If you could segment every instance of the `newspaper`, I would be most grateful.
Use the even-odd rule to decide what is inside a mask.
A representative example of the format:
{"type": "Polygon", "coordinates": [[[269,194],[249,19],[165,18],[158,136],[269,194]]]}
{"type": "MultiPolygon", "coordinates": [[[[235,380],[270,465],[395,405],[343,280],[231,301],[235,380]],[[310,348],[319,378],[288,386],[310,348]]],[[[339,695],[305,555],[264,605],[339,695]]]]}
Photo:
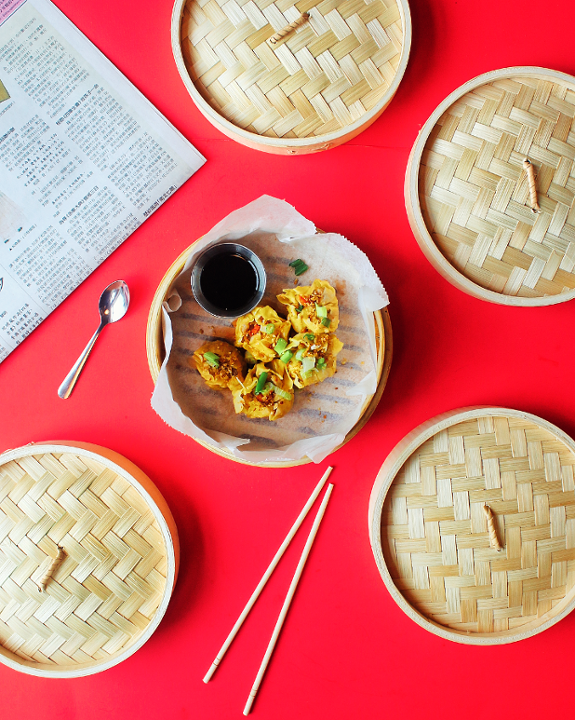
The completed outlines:
{"type": "Polygon", "coordinates": [[[49,0],[0,0],[0,362],[152,213],[206,161],[202,156],[49,0]]]}

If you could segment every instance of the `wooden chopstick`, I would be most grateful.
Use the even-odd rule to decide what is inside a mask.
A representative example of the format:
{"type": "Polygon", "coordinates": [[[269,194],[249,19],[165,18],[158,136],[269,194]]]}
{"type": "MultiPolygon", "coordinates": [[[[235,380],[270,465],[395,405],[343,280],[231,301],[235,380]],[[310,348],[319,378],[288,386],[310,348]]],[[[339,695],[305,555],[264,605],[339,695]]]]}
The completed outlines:
{"type": "Polygon", "coordinates": [[[269,643],[243,712],[247,716],[250,711],[270,659],[273,652],[282,627],[310,551],[328,503],[333,488],[333,484],[329,484],[315,519],[291,583],[289,588],[269,643]]]}
{"type": "Polygon", "coordinates": [[[333,469],[329,466],[311,495],[268,567],[222,646],[203,680],[208,683],[221,661],[243,623],[260,594],[272,573],[315,501],[333,469]]]}

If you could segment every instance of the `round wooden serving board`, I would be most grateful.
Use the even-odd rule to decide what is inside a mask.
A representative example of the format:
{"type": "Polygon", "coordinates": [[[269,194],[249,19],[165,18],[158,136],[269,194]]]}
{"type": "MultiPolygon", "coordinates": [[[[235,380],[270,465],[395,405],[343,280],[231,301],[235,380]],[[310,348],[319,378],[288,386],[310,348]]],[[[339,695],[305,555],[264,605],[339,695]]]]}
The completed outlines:
{"type": "Polygon", "coordinates": [[[549,69],[533,67],[515,67],[494,71],[473,79],[458,89],[440,104],[423,127],[411,151],[405,182],[406,207],[412,230],[424,253],[436,269],[456,287],[478,298],[506,305],[529,306],[554,304],[575,298],[575,134],[573,126],[575,114],[575,78],[549,69]],[[536,176],[535,183],[540,211],[533,213],[527,175],[523,166],[524,159],[530,160],[536,176]]]}
{"type": "Polygon", "coordinates": [[[0,661],[16,670],[43,677],[79,677],[103,671],[127,658],[147,641],[164,616],[177,578],[179,558],[178,535],[174,520],[161,494],[145,474],[125,458],[105,448],[84,443],[52,442],[30,445],[0,454],[0,661]],[[38,585],[61,547],[64,553],[42,592],[38,585]]]}
{"type": "Polygon", "coordinates": [[[447,413],[423,424],[401,441],[384,462],[371,492],[369,525],[372,548],[385,585],[398,605],[420,626],[444,638],[468,644],[503,644],[527,638],[548,628],[571,611],[575,603],[575,442],[558,428],[534,415],[504,408],[476,407],[447,413]],[[491,507],[502,550],[491,548],[483,505],[491,507]]]}
{"type": "Polygon", "coordinates": [[[407,0],[346,0],[334,3],[323,0],[304,0],[295,4],[254,0],[176,0],[172,17],[172,47],[178,69],[188,91],[200,110],[212,124],[229,137],[252,148],[278,154],[298,154],[315,152],[339,145],[356,136],[381,114],[396,92],[407,66],[411,39],[411,21],[407,0]],[[273,35],[302,15],[309,12],[309,20],[275,44],[269,41],[273,35]]]}
{"type": "MultiPolygon", "coordinates": [[[[165,355],[162,320],[162,306],[173,283],[183,269],[186,261],[193,248],[193,243],[170,266],[157,289],[151,305],[147,324],[146,341],[148,364],[154,384],[158,377],[165,355]]],[[[373,396],[367,399],[358,422],[345,438],[344,444],[354,437],[369,419],[375,410],[383,393],[390,371],[393,354],[393,340],[391,322],[388,310],[386,307],[383,311],[375,311],[374,318],[377,353],[377,389],[373,396]]],[[[291,467],[312,462],[306,457],[296,461],[292,460],[281,462],[252,462],[238,457],[226,449],[197,440],[195,441],[218,455],[243,464],[270,467],[291,467]]]]}

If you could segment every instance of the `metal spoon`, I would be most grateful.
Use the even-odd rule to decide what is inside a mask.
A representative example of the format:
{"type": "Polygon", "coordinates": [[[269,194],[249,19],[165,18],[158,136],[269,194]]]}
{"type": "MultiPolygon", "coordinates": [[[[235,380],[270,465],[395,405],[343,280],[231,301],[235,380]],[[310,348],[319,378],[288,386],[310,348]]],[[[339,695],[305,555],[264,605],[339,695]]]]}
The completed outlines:
{"type": "Polygon", "coordinates": [[[126,313],[129,307],[130,297],[128,286],[123,280],[117,280],[105,288],[99,299],[100,325],[88,343],[86,347],[68,374],[58,390],[58,396],[63,399],[67,399],[70,395],[89,355],[102,329],[108,324],[121,319],[126,313]]]}

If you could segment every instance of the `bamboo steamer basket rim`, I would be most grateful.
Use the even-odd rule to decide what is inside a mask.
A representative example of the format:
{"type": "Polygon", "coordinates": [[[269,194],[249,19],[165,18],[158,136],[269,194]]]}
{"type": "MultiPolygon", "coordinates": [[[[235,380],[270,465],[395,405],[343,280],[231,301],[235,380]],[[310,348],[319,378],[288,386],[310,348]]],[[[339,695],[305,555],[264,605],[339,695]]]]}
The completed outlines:
{"type": "MultiPolygon", "coordinates": [[[[482,418],[499,418],[524,421],[550,434],[575,457],[575,441],[557,426],[535,415],[522,411],[502,407],[484,406],[474,406],[445,412],[423,423],[407,434],[394,448],[381,466],[370,495],[368,518],[370,540],[376,563],[386,588],[399,607],[415,622],[424,629],[442,638],[464,644],[483,645],[497,645],[511,643],[531,637],[549,628],[570,613],[575,605],[575,585],[567,588],[564,597],[552,608],[533,621],[505,631],[483,632],[469,632],[449,627],[433,620],[431,616],[420,611],[404,594],[393,579],[385,557],[382,537],[384,533],[384,508],[387,496],[398,474],[409,459],[426,443],[439,433],[463,423],[482,418]]],[[[502,535],[499,524],[498,534],[502,535]]]]}
{"type": "MultiPolygon", "coordinates": [[[[163,335],[163,322],[162,309],[163,303],[173,283],[182,270],[189,255],[199,238],[180,254],[167,270],[154,294],[148,317],[146,333],[146,348],[148,364],[152,380],[156,383],[165,355],[163,335]]],[[[367,422],[375,410],[381,398],[389,376],[393,355],[393,336],[390,315],[387,307],[382,310],[374,312],[377,348],[377,366],[376,371],[378,380],[376,391],[372,397],[366,400],[359,420],[346,437],[343,442],[334,452],[352,439],[367,422]]],[[[310,463],[311,461],[307,456],[298,460],[292,460],[262,463],[238,457],[228,450],[197,439],[191,438],[200,445],[220,456],[239,463],[258,467],[281,468],[288,468],[310,463]]]]}
{"type": "MultiPolygon", "coordinates": [[[[112,472],[138,494],[152,515],[154,528],[161,534],[165,572],[161,595],[145,627],[121,645],[120,649],[109,653],[108,657],[95,659],[91,661],[63,663],[36,661],[30,657],[26,658],[7,648],[0,642],[0,662],[13,669],[31,675],[48,678],[67,678],[82,677],[101,672],[114,666],[126,659],[142,647],[155,631],[165,615],[178,576],[180,553],[180,548],[177,528],[169,507],[157,487],[143,471],[122,455],[105,447],[90,443],[57,440],[29,444],[19,448],[8,450],[0,454],[0,473],[7,464],[41,456],[73,456],[74,459],[92,461],[103,467],[104,473],[112,472]]],[[[54,571],[54,580],[49,580],[46,589],[47,598],[42,602],[55,602],[60,591],[56,589],[54,598],[49,592],[51,583],[58,584],[58,566],[54,571]]],[[[48,486],[40,488],[42,495],[35,498],[36,502],[54,484],[51,480],[48,486]]],[[[100,597],[84,586],[87,598],[100,597]]],[[[88,624],[99,608],[98,604],[96,611],[86,616],[88,624]]],[[[59,613],[52,608],[49,619],[59,613]]],[[[0,583],[0,591],[6,581],[5,577],[0,583]]],[[[28,573],[29,582],[35,582],[28,573]]],[[[86,579],[91,579],[93,569],[86,579]]],[[[36,485],[42,484],[43,477],[36,485]]],[[[53,481],[59,480],[53,475],[53,481]]],[[[96,502],[101,498],[95,496],[96,502]]]]}
{"type": "Polygon", "coordinates": [[[412,148],[408,161],[405,179],[405,196],[408,218],[417,241],[426,257],[441,275],[459,289],[474,297],[498,304],[523,307],[545,306],[567,301],[575,298],[575,289],[554,295],[543,295],[536,297],[524,297],[509,295],[483,287],[458,270],[443,254],[433,239],[423,217],[419,195],[419,180],[422,156],[431,132],[443,114],[455,103],[465,95],[486,84],[515,77],[535,78],[570,85],[575,92],[575,77],[559,71],[536,66],[518,66],[494,70],[480,75],[468,81],[449,94],[436,108],[422,127],[412,148]]]}
{"type": "Polygon", "coordinates": [[[397,91],[407,66],[411,47],[412,25],[408,0],[392,0],[398,7],[402,21],[403,39],[401,58],[393,79],[384,95],[371,109],[360,116],[357,120],[338,130],[315,136],[304,138],[274,138],[248,131],[235,124],[214,109],[204,98],[191,78],[184,59],[181,44],[181,23],[185,5],[191,0],[175,0],[172,12],[171,25],[171,41],[173,55],[179,72],[185,86],[197,107],[210,122],[227,136],[252,148],[274,153],[297,154],[325,150],[340,144],[354,137],[375,121],[387,106],[397,91]]]}

